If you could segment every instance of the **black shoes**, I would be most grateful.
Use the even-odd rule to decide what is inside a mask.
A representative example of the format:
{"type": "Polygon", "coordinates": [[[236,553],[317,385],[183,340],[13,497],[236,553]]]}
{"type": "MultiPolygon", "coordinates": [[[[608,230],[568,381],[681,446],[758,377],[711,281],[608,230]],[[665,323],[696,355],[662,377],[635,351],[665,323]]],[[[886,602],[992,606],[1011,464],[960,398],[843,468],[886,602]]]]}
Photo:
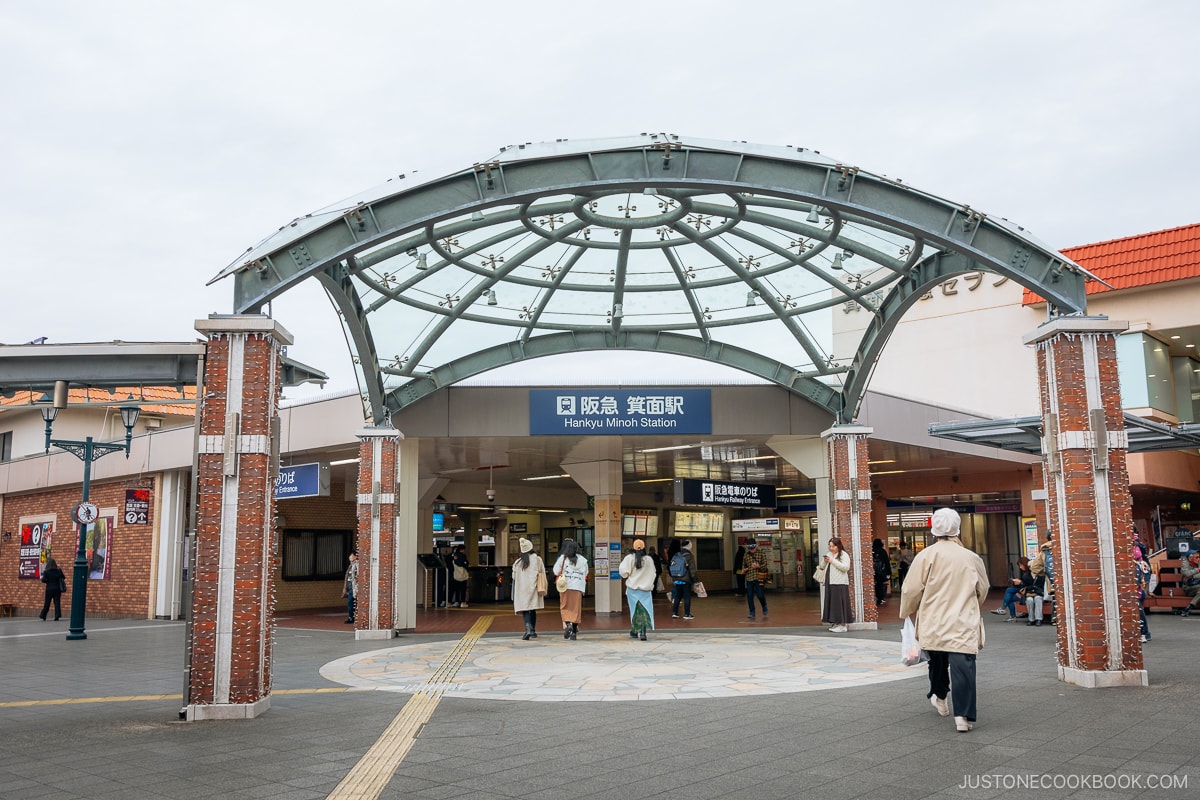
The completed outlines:
{"type": "Polygon", "coordinates": [[[643,630],[642,632],[641,630],[639,637],[640,641],[647,641],[647,636],[645,630],[643,630]]]}

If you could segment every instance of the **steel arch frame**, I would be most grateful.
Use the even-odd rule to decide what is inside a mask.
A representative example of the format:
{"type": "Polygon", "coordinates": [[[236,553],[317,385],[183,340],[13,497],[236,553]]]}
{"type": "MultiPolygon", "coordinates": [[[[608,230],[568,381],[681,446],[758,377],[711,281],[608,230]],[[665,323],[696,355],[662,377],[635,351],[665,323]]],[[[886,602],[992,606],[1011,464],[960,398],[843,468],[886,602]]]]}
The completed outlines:
{"type": "MultiPolygon", "coordinates": [[[[661,135],[645,135],[621,140],[508,148],[486,163],[401,190],[392,189],[293,221],[213,278],[234,277],[234,312],[251,314],[300,281],[317,275],[337,308],[357,356],[370,413],[376,422],[438,387],[507,363],[569,350],[622,348],[687,355],[751,372],[830,410],[844,423],[855,417],[874,363],[904,312],[925,292],[950,276],[973,271],[992,271],[1046,298],[1049,315],[1086,313],[1086,271],[1008,222],[805,149],[772,148],[661,135]],[[839,231],[846,220],[900,233],[917,243],[907,261],[893,264],[871,257],[897,277],[877,308],[864,299],[871,290],[829,282],[843,293],[824,302],[827,307],[854,300],[874,315],[849,367],[807,373],[731,345],[715,343],[697,303],[683,281],[695,334],[689,336],[625,325],[617,314],[604,325],[541,324],[537,308],[525,321],[500,321],[471,316],[471,303],[505,280],[507,272],[483,273],[457,309],[442,311],[404,296],[404,284],[379,301],[398,300],[443,316],[416,351],[422,356],[456,320],[469,319],[520,328],[516,341],[480,350],[423,373],[417,370],[419,357],[398,368],[381,367],[367,317],[372,308],[363,303],[351,279],[372,265],[421,245],[435,249],[438,237],[506,222],[523,222],[540,198],[610,192],[655,193],[684,197],[707,192],[765,198],[765,205],[820,208],[837,220],[831,232],[807,231],[823,248],[840,246],[839,231]],[[401,387],[384,390],[385,373],[410,379],[401,387]],[[498,206],[519,206],[499,212],[477,225],[471,218],[498,206]],[[816,379],[846,373],[841,390],[816,379]],[[533,336],[535,330],[558,330],[533,336]]],[[[635,247],[627,232],[603,247],[616,250],[614,304],[628,291],[648,291],[625,284],[624,267],[635,247]]],[[[780,319],[816,364],[818,355],[791,312],[761,293],[769,313],[780,319]]],[[[753,292],[761,291],[756,276],[729,262],[724,265],[753,292]]],[[[809,268],[806,256],[783,268],[809,268]]],[[[701,247],[705,237],[683,231],[701,247]]],[[[555,235],[567,239],[574,231],[568,226],[555,235]]]]}

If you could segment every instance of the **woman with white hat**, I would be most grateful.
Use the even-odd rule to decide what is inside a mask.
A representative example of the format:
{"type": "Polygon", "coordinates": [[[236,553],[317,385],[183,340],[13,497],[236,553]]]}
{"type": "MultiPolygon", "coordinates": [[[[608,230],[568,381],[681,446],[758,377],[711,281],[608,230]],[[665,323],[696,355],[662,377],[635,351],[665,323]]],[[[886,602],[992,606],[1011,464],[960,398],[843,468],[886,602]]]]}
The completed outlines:
{"type": "Polygon", "coordinates": [[[626,595],[629,605],[631,622],[630,637],[646,641],[648,629],[654,629],[654,617],[652,592],[657,576],[654,563],[645,553],[645,540],[638,539],[633,542],[633,551],[624,557],[619,566],[619,573],[625,581],[626,595]]]}
{"type": "Polygon", "coordinates": [[[525,630],[522,640],[537,638],[536,627],[536,610],[544,608],[544,589],[539,591],[538,575],[545,579],[545,567],[541,557],[533,553],[532,541],[522,536],[519,540],[520,555],[512,565],[512,596],[515,612],[523,614],[525,630]]]}
{"type": "Polygon", "coordinates": [[[962,544],[959,537],[961,522],[959,514],[952,509],[942,508],[935,511],[931,519],[931,531],[936,541],[916,555],[907,574],[902,590],[899,614],[901,618],[913,617],[919,642],[929,656],[928,669],[930,689],[927,695],[932,705],[942,717],[950,714],[946,696],[952,694],[956,731],[970,732],[976,719],[976,658],[984,643],[981,607],[990,586],[982,559],[962,544]]]}

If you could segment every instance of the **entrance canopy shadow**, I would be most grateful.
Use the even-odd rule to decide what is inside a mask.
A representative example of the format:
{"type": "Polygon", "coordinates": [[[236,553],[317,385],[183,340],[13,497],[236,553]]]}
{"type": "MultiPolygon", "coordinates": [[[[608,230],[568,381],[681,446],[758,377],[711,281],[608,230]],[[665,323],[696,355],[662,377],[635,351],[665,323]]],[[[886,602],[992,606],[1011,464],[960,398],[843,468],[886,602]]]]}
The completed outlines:
{"type": "Polygon", "coordinates": [[[302,279],[317,278],[329,293],[352,344],[367,411],[376,423],[434,391],[479,373],[534,357],[586,350],[623,349],[683,355],[729,366],[769,380],[817,404],[845,423],[855,418],[874,364],[903,313],[937,284],[957,275],[987,272],[1015,281],[1047,299],[1050,316],[1085,313],[1085,282],[1091,275],[1014,224],[808,149],[703,140],[661,133],[619,139],[516,145],[448,176],[418,181],[402,175],[378,188],[290,222],[213,278],[234,278],[234,313],[254,313],[302,279]],[[833,318],[844,307],[873,315],[852,357],[834,357],[833,318]]]}

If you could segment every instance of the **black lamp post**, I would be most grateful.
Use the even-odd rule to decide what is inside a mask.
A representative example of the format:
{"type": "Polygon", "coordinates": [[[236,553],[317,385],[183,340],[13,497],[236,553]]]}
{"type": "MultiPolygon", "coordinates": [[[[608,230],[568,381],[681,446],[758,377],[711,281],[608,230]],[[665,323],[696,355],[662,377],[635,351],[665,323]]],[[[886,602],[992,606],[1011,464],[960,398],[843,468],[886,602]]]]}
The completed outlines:
{"type": "Polygon", "coordinates": [[[72,516],[79,525],[79,541],[74,566],[70,626],[66,639],[70,640],[87,638],[84,627],[88,570],[86,547],[88,527],[94,523],[99,510],[89,501],[91,463],[107,454],[122,451],[129,457],[133,430],[141,410],[136,406],[124,406],[119,409],[126,432],[124,444],[96,442],[89,435],[84,441],[52,440],[52,425],[60,409],[52,406],[43,406],[40,411],[46,424],[45,431],[46,453],[52,445],[71,453],[83,461],[84,467],[81,502],[76,506],[72,516]]]}

